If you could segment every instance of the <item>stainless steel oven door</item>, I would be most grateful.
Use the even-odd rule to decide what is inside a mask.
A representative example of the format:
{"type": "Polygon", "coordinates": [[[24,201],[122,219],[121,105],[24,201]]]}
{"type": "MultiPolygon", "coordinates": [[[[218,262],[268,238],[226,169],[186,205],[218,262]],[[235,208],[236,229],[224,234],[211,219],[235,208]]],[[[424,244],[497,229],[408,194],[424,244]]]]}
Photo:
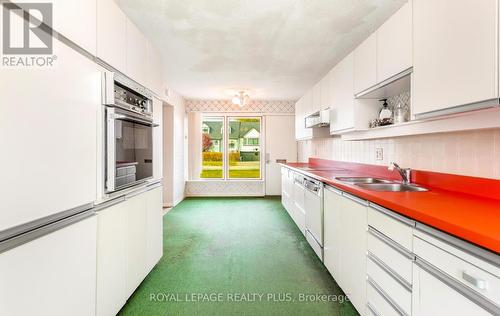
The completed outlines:
{"type": "Polygon", "coordinates": [[[129,111],[114,107],[106,107],[106,173],[105,190],[107,194],[142,183],[153,177],[153,129],[155,126],[152,121],[147,118],[129,111]]]}

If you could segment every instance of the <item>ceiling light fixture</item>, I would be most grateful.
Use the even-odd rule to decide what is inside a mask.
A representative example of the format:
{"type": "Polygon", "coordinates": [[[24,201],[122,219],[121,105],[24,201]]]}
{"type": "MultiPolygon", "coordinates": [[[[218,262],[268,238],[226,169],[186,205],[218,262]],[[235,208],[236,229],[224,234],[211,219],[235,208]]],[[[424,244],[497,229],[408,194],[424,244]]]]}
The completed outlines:
{"type": "Polygon", "coordinates": [[[242,90],[243,91],[239,91],[237,94],[236,93],[232,99],[232,103],[241,107],[245,106],[248,102],[250,98],[248,93],[247,92],[242,90]]]}

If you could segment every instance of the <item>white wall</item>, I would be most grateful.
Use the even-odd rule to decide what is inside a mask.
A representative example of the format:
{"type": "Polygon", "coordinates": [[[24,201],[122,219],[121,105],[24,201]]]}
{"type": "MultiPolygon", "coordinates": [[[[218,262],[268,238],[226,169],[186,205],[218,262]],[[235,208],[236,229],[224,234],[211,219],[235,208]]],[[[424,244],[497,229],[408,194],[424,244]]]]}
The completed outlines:
{"type": "MultiPolygon", "coordinates": [[[[185,102],[182,96],[173,91],[170,91],[169,95],[166,99],[167,103],[173,106],[173,146],[171,149],[171,154],[173,158],[173,205],[175,205],[184,199],[185,181],[185,151],[184,147],[185,143],[185,119],[186,115],[185,108],[185,102]]],[[[170,148],[166,147],[163,152],[168,152],[170,148]]]]}
{"type": "Polygon", "coordinates": [[[414,169],[481,177],[500,179],[500,133],[500,129],[485,130],[445,133],[360,141],[343,141],[339,137],[304,141],[298,141],[298,161],[305,162],[310,157],[382,165],[386,165],[391,161],[396,161],[403,167],[410,167],[414,169]],[[383,148],[383,160],[377,160],[375,156],[375,148],[383,148]]]}

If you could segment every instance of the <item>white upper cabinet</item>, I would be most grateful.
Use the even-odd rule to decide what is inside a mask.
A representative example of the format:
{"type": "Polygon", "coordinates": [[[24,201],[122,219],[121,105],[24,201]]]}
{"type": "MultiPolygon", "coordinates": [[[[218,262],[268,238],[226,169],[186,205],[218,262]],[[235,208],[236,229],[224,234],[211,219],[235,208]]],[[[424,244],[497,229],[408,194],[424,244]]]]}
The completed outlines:
{"type": "Polygon", "coordinates": [[[126,29],[127,19],[125,15],[113,0],[99,0],[97,3],[97,57],[109,64],[120,71],[126,74],[126,49],[127,45],[126,34],[126,29]]]}
{"type": "Polygon", "coordinates": [[[24,223],[96,201],[97,169],[96,165],[97,149],[97,119],[101,106],[101,73],[95,63],[54,39],[54,48],[58,56],[57,63],[52,67],[22,71],[17,68],[3,69],[0,78],[0,85],[6,88],[2,90],[2,105],[12,104],[16,106],[0,106],[2,145],[9,153],[0,156],[0,164],[7,167],[2,170],[2,210],[12,209],[16,212],[0,212],[0,231],[24,223]],[[19,128],[22,121],[23,128],[19,128]]]}
{"type": "Polygon", "coordinates": [[[162,93],[163,88],[162,67],[161,57],[158,51],[150,41],[148,41],[147,60],[147,86],[155,93],[160,96],[162,93]]]}
{"type": "Polygon", "coordinates": [[[373,33],[354,50],[354,93],[356,94],[365,90],[373,86],[377,83],[377,59],[376,55],[377,51],[377,40],[376,33],[373,33]]]}
{"type": "Polygon", "coordinates": [[[354,128],[354,106],[353,83],[353,54],[351,53],[335,66],[331,75],[331,87],[333,104],[330,110],[330,132],[332,133],[338,131],[354,128]]]}
{"type": "Polygon", "coordinates": [[[96,18],[96,3],[99,1],[77,0],[54,0],[50,1],[42,0],[31,1],[32,2],[53,2],[53,13],[54,17],[53,22],[53,29],[95,56],[96,53],[96,18]]]}
{"type": "Polygon", "coordinates": [[[458,3],[452,0],[413,0],[413,73],[412,106],[413,114],[420,114],[491,99],[498,96],[497,75],[497,20],[498,10],[496,0],[463,0],[458,3]]]}
{"type": "Polygon", "coordinates": [[[324,110],[332,106],[331,91],[331,82],[330,84],[331,79],[331,75],[332,71],[330,71],[321,81],[321,95],[320,110],[324,110]]]}
{"type": "Polygon", "coordinates": [[[367,129],[368,125],[368,121],[376,116],[379,109],[376,100],[364,99],[355,99],[353,92],[353,76],[354,60],[353,53],[351,53],[335,66],[331,74],[330,87],[331,91],[332,105],[330,109],[330,134],[336,134],[351,130],[367,129]]]}
{"type": "Polygon", "coordinates": [[[314,113],[320,110],[322,105],[321,102],[321,81],[320,81],[313,87],[312,92],[312,106],[310,110],[310,113],[307,113],[306,116],[314,113]]]}
{"type": "Polygon", "coordinates": [[[295,131],[296,139],[299,140],[304,139],[308,139],[313,137],[313,128],[305,128],[305,117],[313,113],[312,110],[312,105],[313,93],[310,89],[302,98],[298,100],[295,106],[295,131]]]}
{"type": "Polygon", "coordinates": [[[137,27],[127,18],[126,29],[126,74],[134,80],[145,86],[148,84],[148,73],[146,65],[147,65],[148,47],[148,41],[137,27]]]}
{"type": "Polygon", "coordinates": [[[381,82],[411,67],[412,65],[412,24],[411,3],[407,3],[387,20],[376,32],[377,40],[376,61],[377,69],[377,82],[381,82]]]}
{"type": "Polygon", "coordinates": [[[300,114],[302,106],[302,102],[303,98],[302,96],[295,104],[295,139],[298,140],[301,138],[300,119],[300,114]]]}

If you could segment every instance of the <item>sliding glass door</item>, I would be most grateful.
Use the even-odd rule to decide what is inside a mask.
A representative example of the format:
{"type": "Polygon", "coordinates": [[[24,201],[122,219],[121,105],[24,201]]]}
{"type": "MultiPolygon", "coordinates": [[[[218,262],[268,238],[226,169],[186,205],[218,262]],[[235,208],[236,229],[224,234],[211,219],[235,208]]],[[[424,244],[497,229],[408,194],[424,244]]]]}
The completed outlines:
{"type": "Polygon", "coordinates": [[[262,179],[261,164],[261,153],[262,127],[261,117],[250,117],[240,116],[240,117],[225,115],[227,116],[203,116],[201,131],[202,138],[201,142],[202,150],[202,165],[200,178],[209,179],[262,179]]]}

